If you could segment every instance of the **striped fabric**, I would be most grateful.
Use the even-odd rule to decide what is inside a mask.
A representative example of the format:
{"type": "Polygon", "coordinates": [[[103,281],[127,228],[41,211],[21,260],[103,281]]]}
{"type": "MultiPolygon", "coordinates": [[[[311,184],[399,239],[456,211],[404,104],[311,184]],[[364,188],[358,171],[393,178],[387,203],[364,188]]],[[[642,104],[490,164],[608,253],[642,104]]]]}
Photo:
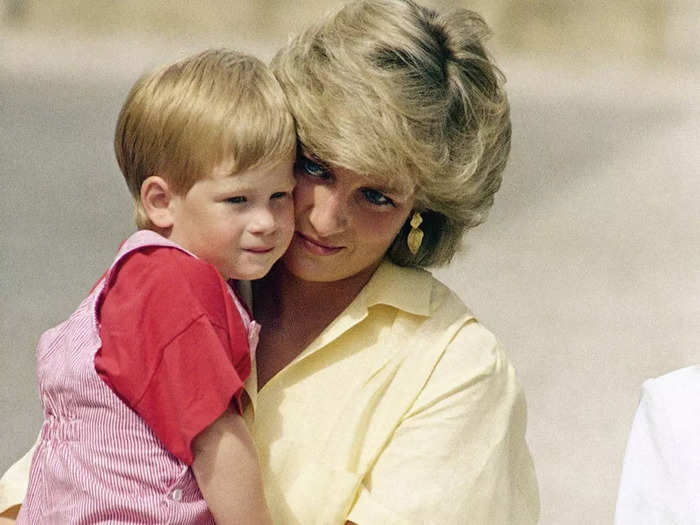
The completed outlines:
{"type": "MultiPolygon", "coordinates": [[[[214,524],[213,519],[199,490],[191,469],[167,451],[141,418],[127,406],[100,378],[94,368],[94,356],[100,345],[96,316],[96,309],[105,279],[81,304],[68,320],[43,334],[37,347],[37,371],[44,418],[39,443],[32,462],[28,492],[17,523],[44,524],[85,524],[108,523],[150,524],[214,524]]],[[[152,245],[177,246],[153,232],[139,230],[123,244],[106,278],[118,262],[131,251],[152,245]]],[[[249,334],[250,348],[255,348],[259,328],[232,293],[249,334]]]]}

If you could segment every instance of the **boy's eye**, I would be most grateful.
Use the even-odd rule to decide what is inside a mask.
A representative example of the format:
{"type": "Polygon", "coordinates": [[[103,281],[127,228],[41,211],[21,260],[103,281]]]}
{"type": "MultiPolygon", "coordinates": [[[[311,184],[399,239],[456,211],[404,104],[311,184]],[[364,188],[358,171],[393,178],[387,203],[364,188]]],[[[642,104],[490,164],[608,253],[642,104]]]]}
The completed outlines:
{"type": "Polygon", "coordinates": [[[394,202],[379,191],[372,189],[366,188],[361,190],[363,195],[366,200],[372,204],[380,206],[394,205],[394,202]]]}
{"type": "Polygon", "coordinates": [[[297,161],[299,166],[304,173],[313,177],[320,178],[328,178],[328,173],[326,169],[320,164],[312,160],[307,157],[302,157],[297,161]]]}
{"type": "Polygon", "coordinates": [[[243,203],[247,201],[246,197],[242,196],[236,196],[225,199],[227,202],[236,204],[239,203],[243,203]]]}

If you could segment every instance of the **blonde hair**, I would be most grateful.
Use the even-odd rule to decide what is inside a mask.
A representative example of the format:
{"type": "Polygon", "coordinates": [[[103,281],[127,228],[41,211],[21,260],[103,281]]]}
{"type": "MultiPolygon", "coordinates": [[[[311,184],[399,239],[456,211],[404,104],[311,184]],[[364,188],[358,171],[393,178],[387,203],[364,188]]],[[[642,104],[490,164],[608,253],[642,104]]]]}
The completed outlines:
{"type": "Polygon", "coordinates": [[[508,101],[503,87],[504,79],[482,45],[490,31],[481,17],[472,11],[457,9],[441,14],[408,0],[367,0],[350,3],[325,21],[313,26],[292,41],[276,55],[270,66],[285,92],[296,121],[299,142],[312,156],[329,166],[339,166],[365,175],[369,180],[416,191],[415,209],[422,212],[425,237],[418,254],[412,255],[405,244],[410,225],[405,224],[386,255],[399,265],[428,266],[450,262],[465,231],[483,222],[498,190],[510,147],[511,129],[508,101]]]}
{"type": "Polygon", "coordinates": [[[145,179],[153,175],[163,176],[177,194],[185,194],[195,182],[207,176],[221,162],[232,162],[231,175],[256,166],[294,158],[296,139],[293,119],[288,110],[285,97],[278,83],[265,64],[253,57],[235,51],[219,49],[206,51],[161,68],[139,79],[129,93],[118,118],[114,143],[117,160],[135,202],[137,227],[152,228],[140,204],[140,188],[145,179]]]}

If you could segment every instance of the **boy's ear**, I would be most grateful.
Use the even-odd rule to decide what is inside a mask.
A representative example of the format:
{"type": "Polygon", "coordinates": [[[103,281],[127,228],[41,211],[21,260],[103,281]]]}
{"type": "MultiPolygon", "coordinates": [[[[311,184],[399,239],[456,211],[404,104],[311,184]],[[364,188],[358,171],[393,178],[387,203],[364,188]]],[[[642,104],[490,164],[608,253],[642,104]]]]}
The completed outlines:
{"type": "Polygon", "coordinates": [[[150,176],[141,184],[141,205],[146,215],[154,226],[163,229],[168,229],[172,227],[174,222],[173,205],[173,199],[175,196],[167,182],[161,176],[150,176]]]}

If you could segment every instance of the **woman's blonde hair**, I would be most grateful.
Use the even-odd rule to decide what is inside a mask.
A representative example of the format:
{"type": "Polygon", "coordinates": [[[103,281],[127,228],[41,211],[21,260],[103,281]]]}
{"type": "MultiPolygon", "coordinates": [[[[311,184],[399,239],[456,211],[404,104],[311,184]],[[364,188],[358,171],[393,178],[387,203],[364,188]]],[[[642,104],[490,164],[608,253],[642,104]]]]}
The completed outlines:
{"type": "Polygon", "coordinates": [[[428,266],[450,262],[465,231],[484,221],[500,183],[510,148],[511,128],[508,101],[503,87],[504,79],[482,45],[490,32],[480,15],[460,8],[440,14],[408,0],[367,0],[350,3],[325,21],[313,26],[285,46],[270,64],[285,93],[296,121],[299,142],[312,156],[328,166],[339,166],[363,174],[370,180],[416,191],[415,210],[422,212],[425,237],[416,256],[408,250],[405,239],[411,228],[407,221],[387,253],[397,265],[428,266]]]}
{"type": "Polygon", "coordinates": [[[254,57],[230,50],[219,49],[206,51],[161,68],[140,78],[129,93],[118,118],[114,143],[117,160],[135,202],[137,227],[149,229],[151,225],[140,204],[140,191],[143,181],[150,176],[159,175],[166,179],[176,193],[185,194],[196,181],[208,176],[221,162],[232,162],[231,175],[253,167],[293,159],[296,147],[294,123],[287,107],[284,94],[276,80],[265,64],[254,57]]]}

